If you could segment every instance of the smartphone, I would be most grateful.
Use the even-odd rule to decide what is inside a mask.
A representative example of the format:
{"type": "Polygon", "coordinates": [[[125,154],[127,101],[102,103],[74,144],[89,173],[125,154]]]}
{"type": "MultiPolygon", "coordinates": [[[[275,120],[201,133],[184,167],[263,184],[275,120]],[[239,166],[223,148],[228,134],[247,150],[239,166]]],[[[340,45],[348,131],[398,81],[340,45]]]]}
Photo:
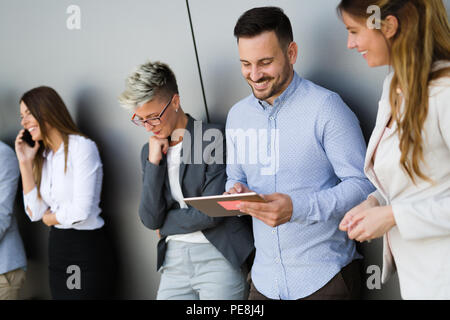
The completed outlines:
{"type": "Polygon", "coordinates": [[[29,131],[27,130],[25,130],[21,138],[23,141],[27,143],[30,147],[34,147],[35,145],[35,141],[32,140],[32,137],[29,131]]]}

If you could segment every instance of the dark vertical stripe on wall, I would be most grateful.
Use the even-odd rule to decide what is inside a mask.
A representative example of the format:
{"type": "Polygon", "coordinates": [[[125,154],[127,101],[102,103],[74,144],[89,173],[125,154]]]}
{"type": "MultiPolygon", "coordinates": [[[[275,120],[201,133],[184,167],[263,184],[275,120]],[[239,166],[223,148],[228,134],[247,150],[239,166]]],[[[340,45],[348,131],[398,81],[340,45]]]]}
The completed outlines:
{"type": "Polygon", "coordinates": [[[192,20],[190,12],[189,2],[190,1],[186,0],[186,4],[190,25],[192,36],[194,47],[197,64],[200,80],[200,81],[202,92],[205,108],[207,120],[207,122],[210,122],[209,114],[208,109],[205,92],[204,87],[201,70],[198,54],[193,27],[192,20]]]}

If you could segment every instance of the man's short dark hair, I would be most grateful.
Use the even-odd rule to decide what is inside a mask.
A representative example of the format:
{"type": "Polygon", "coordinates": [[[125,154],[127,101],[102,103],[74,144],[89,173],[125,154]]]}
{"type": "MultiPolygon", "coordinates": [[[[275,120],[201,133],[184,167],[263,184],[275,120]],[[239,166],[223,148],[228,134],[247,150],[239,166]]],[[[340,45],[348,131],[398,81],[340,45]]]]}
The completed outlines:
{"type": "Polygon", "coordinates": [[[264,32],[269,31],[274,31],[282,48],[286,48],[293,40],[293,36],[292,27],[289,18],[284,13],[282,9],[277,7],[257,7],[249,10],[242,14],[238,20],[234,29],[234,35],[239,42],[239,37],[248,37],[250,38],[259,35],[264,32]]]}

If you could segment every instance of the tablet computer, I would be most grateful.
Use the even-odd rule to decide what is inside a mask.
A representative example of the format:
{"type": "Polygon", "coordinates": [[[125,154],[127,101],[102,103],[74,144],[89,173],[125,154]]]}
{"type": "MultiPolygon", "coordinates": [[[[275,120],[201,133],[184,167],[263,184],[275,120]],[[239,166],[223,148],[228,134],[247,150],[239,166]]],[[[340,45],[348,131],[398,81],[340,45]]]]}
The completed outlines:
{"type": "Polygon", "coordinates": [[[242,215],[246,214],[237,209],[237,205],[242,201],[263,202],[267,202],[255,192],[246,193],[225,195],[210,196],[187,198],[183,199],[185,203],[212,217],[221,217],[242,215]]]}

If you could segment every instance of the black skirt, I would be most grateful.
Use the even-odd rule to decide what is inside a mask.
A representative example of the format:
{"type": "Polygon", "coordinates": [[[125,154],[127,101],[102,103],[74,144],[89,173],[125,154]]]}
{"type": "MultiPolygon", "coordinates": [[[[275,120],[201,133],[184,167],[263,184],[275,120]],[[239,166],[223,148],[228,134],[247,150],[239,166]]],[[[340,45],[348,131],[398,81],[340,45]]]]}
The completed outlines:
{"type": "Polygon", "coordinates": [[[89,230],[61,229],[51,227],[49,237],[49,281],[52,299],[57,300],[107,299],[112,298],[114,275],[115,268],[111,248],[108,243],[103,229],[89,230]]]}

